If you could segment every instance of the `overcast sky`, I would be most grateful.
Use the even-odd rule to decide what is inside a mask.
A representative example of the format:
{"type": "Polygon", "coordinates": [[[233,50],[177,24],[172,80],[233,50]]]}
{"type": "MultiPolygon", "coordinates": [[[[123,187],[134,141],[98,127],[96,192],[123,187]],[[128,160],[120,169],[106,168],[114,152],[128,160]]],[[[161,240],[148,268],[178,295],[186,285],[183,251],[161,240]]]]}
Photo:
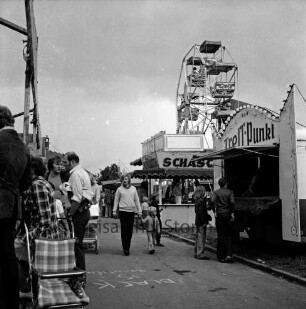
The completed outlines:
{"type": "MultiPolygon", "coordinates": [[[[38,64],[38,93],[40,118],[43,134],[50,137],[50,149],[62,152],[73,151],[78,152],[83,166],[94,171],[120,161],[131,171],[135,168],[128,164],[141,156],[141,142],[162,130],[175,134],[176,123],[175,102],[176,90],[182,59],[193,44],[200,44],[205,40],[220,40],[227,48],[239,67],[239,100],[267,107],[277,111],[282,107],[282,102],[287,96],[287,84],[296,83],[306,97],[306,1],[300,0],[273,1],[269,0],[157,1],[111,1],[35,0],[34,7],[36,26],[39,39],[38,64]]],[[[24,96],[24,79],[25,63],[22,57],[22,35],[0,25],[0,90],[1,104],[6,105],[15,113],[23,112],[24,96]]],[[[24,0],[0,0],[0,16],[26,28],[24,0]]],[[[22,132],[22,117],[17,122],[16,127],[22,132]]]]}

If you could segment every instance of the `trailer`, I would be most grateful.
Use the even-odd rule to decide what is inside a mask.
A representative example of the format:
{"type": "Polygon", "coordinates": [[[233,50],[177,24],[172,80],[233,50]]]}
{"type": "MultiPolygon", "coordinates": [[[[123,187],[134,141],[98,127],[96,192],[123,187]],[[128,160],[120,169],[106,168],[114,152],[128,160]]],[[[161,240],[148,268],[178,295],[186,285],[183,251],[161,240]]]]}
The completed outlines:
{"type": "MultiPolygon", "coordinates": [[[[287,98],[279,114],[263,107],[249,105],[241,106],[232,112],[225,121],[225,125],[221,127],[213,136],[214,144],[214,151],[199,158],[214,161],[214,187],[218,188],[217,182],[220,177],[226,177],[229,188],[233,190],[235,195],[235,214],[236,220],[235,227],[237,232],[246,232],[253,241],[263,241],[271,243],[279,243],[284,240],[298,243],[306,242],[306,126],[296,121],[296,109],[294,95],[295,85],[291,85],[287,98]]],[[[215,118],[224,117],[216,111],[215,118]]]]}

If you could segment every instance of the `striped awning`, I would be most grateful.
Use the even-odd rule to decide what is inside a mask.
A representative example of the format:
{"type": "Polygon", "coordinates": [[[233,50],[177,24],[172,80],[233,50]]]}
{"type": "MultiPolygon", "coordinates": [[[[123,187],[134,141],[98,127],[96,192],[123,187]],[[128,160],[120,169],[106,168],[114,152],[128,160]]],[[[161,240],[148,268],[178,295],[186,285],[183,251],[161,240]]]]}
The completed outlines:
{"type": "Polygon", "coordinates": [[[131,176],[135,178],[139,178],[160,179],[171,179],[175,177],[183,177],[189,179],[213,179],[213,169],[191,169],[193,168],[185,169],[167,169],[159,168],[159,169],[137,170],[131,173],[131,176]]]}

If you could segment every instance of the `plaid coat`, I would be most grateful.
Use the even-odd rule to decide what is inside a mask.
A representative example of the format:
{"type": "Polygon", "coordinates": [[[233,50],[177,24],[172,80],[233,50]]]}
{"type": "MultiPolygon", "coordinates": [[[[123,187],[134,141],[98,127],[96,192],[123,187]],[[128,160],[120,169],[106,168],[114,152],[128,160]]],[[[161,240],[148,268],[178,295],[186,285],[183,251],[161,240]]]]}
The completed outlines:
{"type": "MultiPolygon", "coordinates": [[[[66,237],[65,232],[60,229],[56,215],[56,205],[54,195],[54,190],[48,181],[46,181],[43,177],[39,177],[35,178],[30,188],[27,192],[24,199],[24,209],[25,213],[24,215],[25,221],[29,230],[30,243],[32,243],[34,239],[39,238],[59,239],[66,237]]],[[[18,238],[22,240],[26,239],[23,232],[18,238]]]]}

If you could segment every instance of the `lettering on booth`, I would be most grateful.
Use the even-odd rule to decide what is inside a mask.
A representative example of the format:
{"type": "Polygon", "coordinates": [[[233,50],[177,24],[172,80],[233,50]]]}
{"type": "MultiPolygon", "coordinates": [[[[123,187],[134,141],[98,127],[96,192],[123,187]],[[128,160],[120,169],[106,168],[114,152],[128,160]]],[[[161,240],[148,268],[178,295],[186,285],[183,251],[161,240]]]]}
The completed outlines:
{"type": "Polygon", "coordinates": [[[272,142],[275,138],[275,128],[273,123],[269,124],[270,123],[265,123],[260,127],[254,127],[253,122],[245,122],[239,126],[236,133],[230,137],[224,139],[224,145],[225,149],[242,146],[246,146],[255,145],[268,141],[272,142]]]}
{"type": "Polygon", "coordinates": [[[165,167],[178,167],[183,168],[181,167],[188,168],[202,168],[206,167],[209,168],[213,167],[211,160],[206,160],[202,159],[197,161],[193,161],[193,160],[198,158],[198,156],[192,156],[192,158],[182,157],[174,157],[176,158],[170,157],[166,157],[163,159],[162,166],[165,167]]]}

